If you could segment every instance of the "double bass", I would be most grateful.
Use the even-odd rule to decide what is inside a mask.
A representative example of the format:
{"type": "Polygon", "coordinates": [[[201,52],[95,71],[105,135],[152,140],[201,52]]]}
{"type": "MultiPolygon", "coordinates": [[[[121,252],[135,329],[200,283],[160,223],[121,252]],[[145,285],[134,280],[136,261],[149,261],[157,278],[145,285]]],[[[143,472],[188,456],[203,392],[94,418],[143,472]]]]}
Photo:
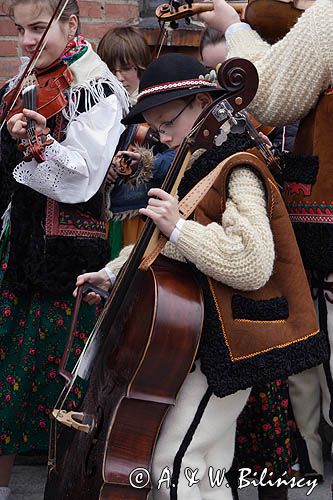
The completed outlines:
{"type": "MultiPolygon", "coordinates": [[[[150,255],[158,233],[150,218],[146,223],[129,259],[122,269],[86,346],[74,373],[64,373],[68,382],[53,414],[59,431],[49,458],[49,468],[44,500],[146,500],[151,489],[149,473],[156,441],[163,421],[170,406],[175,404],[177,394],[192,366],[200,338],[203,319],[203,302],[202,293],[188,265],[161,257],[145,270],[141,269],[142,257],[150,255]],[[67,394],[79,379],[89,385],[79,411],[67,413],[64,409],[67,394]]],[[[200,148],[208,149],[212,146],[217,130],[236,113],[248,105],[256,93],[258,78],[255,68],[249,61],[230,58],[219,71],[219,80],[222,88],[220,97],[204,110],[181,145],[161,188],[174,194],[193,152],[200,148]]]]}

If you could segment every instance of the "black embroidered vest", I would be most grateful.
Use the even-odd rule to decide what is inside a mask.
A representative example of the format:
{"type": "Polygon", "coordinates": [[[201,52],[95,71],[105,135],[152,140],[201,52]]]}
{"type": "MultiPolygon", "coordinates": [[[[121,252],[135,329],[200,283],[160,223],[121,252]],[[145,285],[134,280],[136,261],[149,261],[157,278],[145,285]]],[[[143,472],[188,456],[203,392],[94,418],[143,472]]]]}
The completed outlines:
{"type": "MultiPolygon", "coordinates": [[[[87,202],[76,204],[68,204],[57,202],[15,181],[12,175],[13,170],[22,158],[17,150],[17,145],[4,126],[1,135],[1,206],[2,214],[11,200],[11,217],[9,257],[4,280],[6,284],[16,291],[39,291],[45,294],[55,295],[70,293],[74,290],[77,275],[85,271],[89,272],[104,267],[108,257],[108,247],[106,230],[104,186],[87,202]]],[[[56,121],[51,120],[48,125],[54,132],[56,121]]]]}
{"type": "Polygon", "coordinates": [[[317,105],[301,122],[295,143],[294,152],[303,155],[314,155],[313,159],[299,157],[298,162],[285,173],[283,195],[295,233],[303,260],[304,265],[306,269],[316,271],[324,275],[333,271],[333,139],[332,135],[333,123],[333,89],[329,89],[321,96],[317,105]]]}

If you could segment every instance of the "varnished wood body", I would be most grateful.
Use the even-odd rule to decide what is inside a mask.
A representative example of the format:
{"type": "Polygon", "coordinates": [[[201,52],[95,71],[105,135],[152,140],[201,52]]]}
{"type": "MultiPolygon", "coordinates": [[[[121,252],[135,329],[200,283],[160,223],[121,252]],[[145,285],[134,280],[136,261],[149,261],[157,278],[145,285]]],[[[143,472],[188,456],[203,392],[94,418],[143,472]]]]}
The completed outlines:
{"type": "Polygon", "coordinates": [[[245,10],[245,21],[250,24],[252,28],[258,32],[262,38],[272,44],[283,38],[294,25],[304,10],[312,5],[315,0],[249,0],[248,4],[245,10]]]}
{"type": "Polygon", "coordinates": [[[85,421],[94,423],[92,431],[88,434],[64,428],[58,440],[57,467],[50,471],[45,493],[45,500],[95,500],[99,498],[105,500],[142,500],[147,498],[150,488],[150,483],[143,489],[135,489],[129,485],[130,472],[139,466],[150,470],[153,451],[160,427],[169,407],[175,403],[177,394],[193,363],[201,333],[203,317],[203,301],[201,291],[186,265],[160,257],[148,272],[137,271],[126,297],[114,319],[110,319],[109,333],[94,368],[86,395],[80,409],[85,415],[85,421]]]}

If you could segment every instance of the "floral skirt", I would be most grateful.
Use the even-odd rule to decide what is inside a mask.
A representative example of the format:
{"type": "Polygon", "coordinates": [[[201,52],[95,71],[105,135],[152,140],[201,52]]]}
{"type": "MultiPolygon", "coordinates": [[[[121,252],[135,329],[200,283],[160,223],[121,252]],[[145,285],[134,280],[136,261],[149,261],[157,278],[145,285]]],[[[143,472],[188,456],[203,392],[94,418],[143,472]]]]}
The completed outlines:
{"type": "Polygon", "coordinates": [[[272,473],[268,478],[288,477],[291,472],[292,459],[291,438],[295,428],[294,421],[289,418],[288,380],[277,380],[259,387],[253,387],[247,403],[237,421],[235,456],[233,469],[248,468],[257,476],[267,467],[267,474],[272,473]]]}
{"type": "MultiPolygon", "coordinates": [[[[64,381],[58,374],[58,369],[68,337],[74,301],[73,297],[46,298],[39,293],[16,295],[4,281],[0,288],[0,455],[16,454],[33,450],[47,450],[49,440],[50,414],[64,385],[64,381]]],[[[67,368],[71,369],[77,360],[97,318],[96,308],[82,304],[69,363],[67,368]]],[[[82,396],[82,389],[78,385],[73,388],[63,408],[76,408],[82,396]]],[[[6,264],[2,264],[3,272],[6,264]]]]}

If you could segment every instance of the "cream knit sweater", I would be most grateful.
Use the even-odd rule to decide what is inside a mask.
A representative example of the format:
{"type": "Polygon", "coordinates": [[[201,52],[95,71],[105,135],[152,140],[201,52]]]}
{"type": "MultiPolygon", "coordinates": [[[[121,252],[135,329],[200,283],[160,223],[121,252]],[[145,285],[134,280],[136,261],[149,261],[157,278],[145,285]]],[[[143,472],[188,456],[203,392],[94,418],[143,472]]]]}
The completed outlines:
{"type": "MultiPolygon", "coordinates": [[[[274,256],[274,243],[266,208],[265,192],[261,181],[249,168],[237,168],[231,174],[228,188],[229,192],[225,210],[223,214],[221,224],[214,223],[204,226],[194,221],[185,221],[176,244],[167,243],[164,252],[166,256],[180,260],[187,260],[195,264],[197,268],[205,274],[236,289],[243,290],[256,290],[265,285],[273,272],[274,256]]],[[[113,260],[107,266],[116,275],[129,256],[132,246],[124,248],[117,259],[113,260]]]]}
{"type": "Polygon", "coordinates": [[[252,61],[258,70],[260,83],[257,95],[249,107],[250,112],[257,118],[264,123],[276,126],[281,126],[295,121],[306,115],[316,103],[320,93],[333,83],[333,0],[316,0],[314,6],[305,11],[297,23],[282,40],[271,46],[262,40],[256,32],[250,29],[241,29],[241,23],[235,25],[233,29],[227,30],[226,37],[229,57],[243,57],[252,61]]]}

